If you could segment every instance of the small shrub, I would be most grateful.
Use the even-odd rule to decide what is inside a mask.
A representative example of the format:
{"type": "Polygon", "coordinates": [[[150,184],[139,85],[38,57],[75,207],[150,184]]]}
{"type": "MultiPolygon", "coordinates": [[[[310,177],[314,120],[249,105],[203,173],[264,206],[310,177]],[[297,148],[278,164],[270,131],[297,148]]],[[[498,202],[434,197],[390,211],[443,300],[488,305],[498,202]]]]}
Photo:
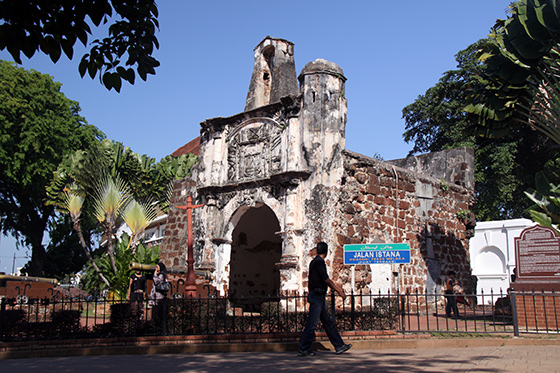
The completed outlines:
{"type": "Polygon", "coordinates": [[[25,320],[26,314],[24,310],[22,309],[13,309],[9,310],[5,310],[4,317],[5,326],[6,325],[12,325],[25,320]]]}
{"type": "Polygon", "coordinates": [[[131,303],[117,303],[110,306],[111,313],[110,316],[110,322],[112,326],[114,334],[119,335],[123,335],[136,334],[140,324],[139,322],[141,313],[139,313],[139,308],[133,307],[131,303]]]}
{"type": "Polygon", "coordinates": [[[61,310],[52,313],[52,321],[53,331],[56,335],[61,336],[66,336],[78,332],[80,327],[80,319],[81,311],[77,310],[61,310]]]}

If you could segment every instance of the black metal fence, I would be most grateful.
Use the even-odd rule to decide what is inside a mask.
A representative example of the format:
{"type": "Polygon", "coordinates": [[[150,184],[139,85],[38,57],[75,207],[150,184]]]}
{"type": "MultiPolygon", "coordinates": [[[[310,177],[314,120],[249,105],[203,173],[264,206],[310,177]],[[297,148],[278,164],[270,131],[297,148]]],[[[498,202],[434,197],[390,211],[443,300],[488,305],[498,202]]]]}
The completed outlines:
{"type": "MultiPolygon", "coordinates": [[[[60,299],[2,299],[0,310],[0,341],[64,338],[99,338],[121,336],[242,334],[268,333],[277,334],[302,332],[307,316],[306,297],[301,295],[264,297],[221,297],[209,295],[205,297],[189,298],[168,298],[152,306],[146,302],[138,304],[101,298],[93,299],[74,298],[60,299]]],[[[440,294],[401,293],[351,294],[344,301],[333,293],[328,295],[327,302],[339,330],[353,331],[392,330],[403,333],[502,333],[519,335],[519,333],[560,333],[556,306],[558,294],[553,293],[514,293],[508,294],[451,295],[457,301],[459,314],[448,317],[445,311],[445,297],[440,294]],[[531,306],[537,310],[540,303],[550,306],[545,308],[545,325],[542,321],[542,312],[529,313],[531,306]],[[520,323],[516,314],[516,302],[525,309],[520,323]]]]}

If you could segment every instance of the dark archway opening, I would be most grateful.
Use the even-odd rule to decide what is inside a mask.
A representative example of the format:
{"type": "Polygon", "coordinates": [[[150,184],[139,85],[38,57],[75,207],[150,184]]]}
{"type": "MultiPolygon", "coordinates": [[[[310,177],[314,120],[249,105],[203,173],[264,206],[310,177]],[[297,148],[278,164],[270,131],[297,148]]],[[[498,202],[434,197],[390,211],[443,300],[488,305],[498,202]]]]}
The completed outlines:
{"type": "Polygon", "coordinates": [[[276,296],[280,289],[280,275],[276,264],[280,261],[282,252],[282,239],[277,233],[280,229],[279,223],[273,211],[266,205],[261,206],[249,208],[241,217],[233,231],[232,238],[230,266],[229,291],[230,301],[235,307],[239,307],[246,311],[260,311],[261,304],[270,296],[276,296]]]}

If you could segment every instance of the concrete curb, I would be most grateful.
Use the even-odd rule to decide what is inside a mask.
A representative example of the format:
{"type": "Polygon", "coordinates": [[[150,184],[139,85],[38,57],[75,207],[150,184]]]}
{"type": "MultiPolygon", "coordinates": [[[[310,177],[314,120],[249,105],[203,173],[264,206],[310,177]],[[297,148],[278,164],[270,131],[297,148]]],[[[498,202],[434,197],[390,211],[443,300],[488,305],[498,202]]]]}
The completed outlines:
{"type": "MultiPolygon", "coordinates": [[[[166,344],[139,346],[124,346],[74,347],[51,349],[23,349],[0,352],[0,360],[7,359],[83,356],[118,355],[183,354],[220,353],[249,352],[283,352],[296,351],[298,347],[298,342],[271,342],[267,343],[236,343],[166,344]]],[[[362,350],[407,349],[426,349],[459,348],[501,346],[523,345],[530,346],[560,346],[560,337],[550,337],[545,338],[513,337],[498,338],[494,337],[450,338],[415,338],[363,340],[346,339],[347,343],[353,343],[353,349],[362,350]]],[[[332,346],[327,342],[316,342],[314,346],[315,350],[332,350],[332,346]]]]}

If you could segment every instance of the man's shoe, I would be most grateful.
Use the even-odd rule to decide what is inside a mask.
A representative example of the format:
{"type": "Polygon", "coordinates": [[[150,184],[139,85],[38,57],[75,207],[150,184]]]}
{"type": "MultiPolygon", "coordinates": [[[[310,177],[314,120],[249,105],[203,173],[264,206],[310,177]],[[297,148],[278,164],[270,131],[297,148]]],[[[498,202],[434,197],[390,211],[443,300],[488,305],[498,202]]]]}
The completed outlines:
{"type": "Polygon", "coordinates": [[[308,350],[304,350],[298,349],[298,355],[301,356],[314,356],[316,355],[315,352],[308,350]]]}
{"type": "Polygon", "coordinates": [[[337,349],[336,350],[336,354],[341,354],[349,350],[352,346],[352,344],[344,344],[344,345],[337,349]]]}

